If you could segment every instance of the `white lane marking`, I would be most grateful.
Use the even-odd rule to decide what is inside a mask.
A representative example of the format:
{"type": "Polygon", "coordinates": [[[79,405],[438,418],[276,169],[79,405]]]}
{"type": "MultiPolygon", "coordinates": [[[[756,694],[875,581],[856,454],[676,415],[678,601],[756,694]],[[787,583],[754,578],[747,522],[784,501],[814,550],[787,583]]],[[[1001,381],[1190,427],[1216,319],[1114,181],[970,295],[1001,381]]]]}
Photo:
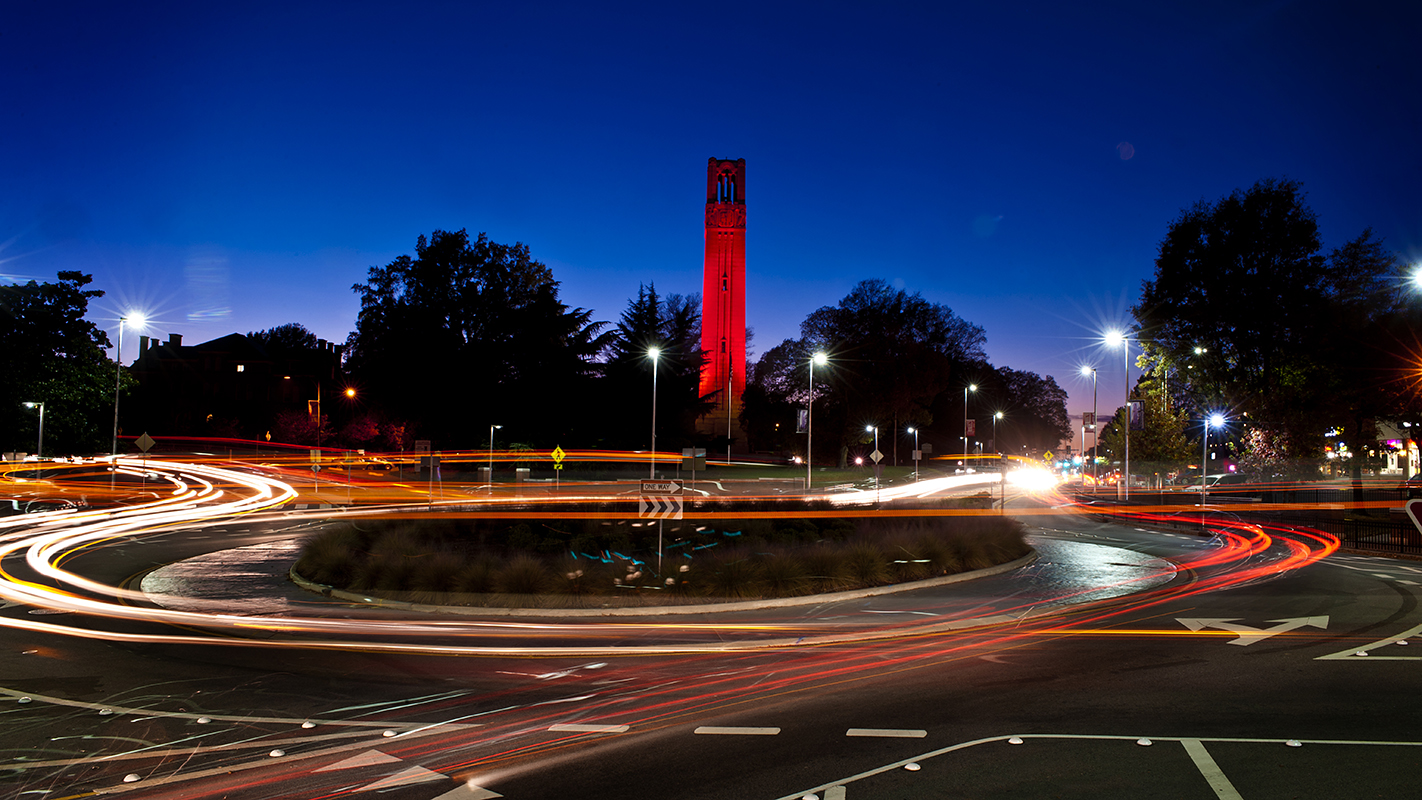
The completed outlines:
{"type": "Polygon", "coordinates": [[[846,731],[846,737],[906,738],[924,738],[927,734],[926,730],[908,729],[873,729],[851,728],[846,731]]]}
{"type": "MultiPolygon", "coordinates": [[[[259,767],[269,767],[270,758],[254,760],[184,773],[180,773],[145,779],[143,783],[145,788],[162,785],[179,783],[217,776],[226,776],[236,772],[259,767]]],[[[347,753],[354,749],[367,748],[366,743],[357,743],[307,752],[303,752],[287,755],[288,761],[300,760],[347,753]]],[[[132,788],[119,785],[108,787],[101,787],[91,791],[99,795],[128,791],[132,788]]],[[[37,762],[26,762],[24,766],[28,768],[44,765],[37,762]]]]}
{"type": "Polygon", "coordinates": [[[414,766],[393,775],[359,788],[356,792],[367,792],[436,781],[444,781],[449,779],[445,775],[419,766],[414,766]]]}
{"type": "MultiPolygon", "coordinates": [[[[268,748],[274,743],[279,742],[284,745],[335,742],[341,740],[368,737],[374,734],[368,730],[346,731],[307,737],[286,737],[274,732],[238,741],[202,746],[196,745],[184,747],[165,742],[107,755],[45,761],[32,761],[18,762],[9,768],[19,770],[27,770],[48,767],[90,764],[96,761],[124,761],[136,759],[177,757],[192,758],[219,752],[229,753],[244,750],[268,748]]],[[[188,741],[195,737],[189,737],[180,741],[188,741]]],[[[214,734],[224,732],[218,729],[214,734]]]]}
{"type": "Polygon", "coordinates": [[[1316,616],[1296,618],[1269,620],[1277,624],[1272,628],[1263,629],[1237,623],[1234,618],[1177,618],[1178,622],[1193,631],[1211,628],[1238,633],[1238,637],[1228,644],[1247,646],[1275,635],[1303,627],[1327,628],[1329,616],[1316,616]]]}
{"type": "Polygon", "coordinates": [[[782,730],[778,727],[746,727],[724,726],[703,726],[695,729],[694,733],[700,735],[777,735],[782,730]]]}
{"type": "Polygon", "coordinates": [[[1422,633],[1422,625],[1418,625],[1400,633],[1360,647],[1352,646],[1344,650],[1318,657],[1314,660],[1358,660],[1358,653],[1367,653],[1370,657],[1364,660],[1422,660],[1422,656],[1383,655],[1373,656],[1371,651],[1393,644],[1401,640],[1407,640],[1422,633]]]}
{"type": "Polygon", "coordinates": [[[1241,796],[1233,786],[1203,745],[1199,739],[1182,739],[1181,743],[1198,769],[1214,791],[1220,800],[1242,800],[1241,796]]]}
{"type": "MultiPolygon", "coordinates": [[[[1031,734],[1021,737],[1007,735],[987,737],[958,743],[910,757],[827,783],[777,798],[777,800],[800,800],[807,795],[829,790],[833,787],[842,787],[854,782],[904,768],[907,764],[920,762],[943,755],[981,745],[999,742],[1013,743],[1022,739],[1043,740],[1137,741],[1140,736],[1063,734],[1031,734]]],[[[1254,738],[1200,738],[1195,741],[1253,744],[1285,744],[1289,746],[1314,745],[1330,745],[1422,747],[1422,741],[1309,740],[1260,739],[1254,738]]],[[[1156,742],[1184,741],[1186,737],[1153,737],[1156,742]]]]}
{"type": "Polygon", "coordinates": [[[846,796],[846,787],[842,786],[831,786],[826,789],[824,793],[825,800],[845,800],[846,796]]]}
{"type": "Polygon", "coordinates": [[[322,772],[342,770],[388,763],[395,763],[402,760],[377,750],[370,750],[364,753],[358,754],[313,771],[318,773],[322,772]]]}
{"type": "Polygon", "coordinates": [[[554,732],[606,733],[619,733],[626,732],[630,729],[628,725],[568,724],[556,724],[549,727],[548,730],[554,732]]]}
{"type": "MultiPolygon", "coordinates": [[[[42,702],[56,705],[95,710],[111,709],[113,714],[137,716],[147,718],[170,718],[193,719],[204,717],[212,721],[251,723],[266,723],[300,725],[311,718],[287,718],[234,715],[203,714],[191,712],[171,712],[71,700],[44,695],[25,693],[0,687],[0,696],[8,696],[18,698],[23,696],[33,698],[35,702],[42,702]]],[[[329,720],[315,720],[321,725],[360,727],[389,727],[389,723],[378,722],[329,720]]]]}

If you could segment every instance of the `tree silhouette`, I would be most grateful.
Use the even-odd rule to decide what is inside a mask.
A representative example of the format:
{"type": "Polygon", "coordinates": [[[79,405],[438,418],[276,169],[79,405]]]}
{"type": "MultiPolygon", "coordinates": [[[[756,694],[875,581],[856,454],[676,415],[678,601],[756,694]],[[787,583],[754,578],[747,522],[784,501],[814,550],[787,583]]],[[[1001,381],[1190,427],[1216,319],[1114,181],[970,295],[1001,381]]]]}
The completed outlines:
{"type": "Polygon", "coordinates": [[[594,357],[606,345],[601,323],[591,321],[591,311],[569,308],[558,299],[558,285],[548,267],[532,258],[525,244],[501,245],[480,234],[472,242],[465,231],[437,231],[417,239],[415,258],[403,254],[384,267],[371,267],[366,282],[352,287],[362,300],[356,328],[347,340],[347,367],[372,402],[393,417],[412,420],[424,436],[441,439],[445,446],[472,446],[486,440],[489,424],[503,424],[507,435],[523,441],[554,442],[573,428],[595,373],[594,357]]]}
{"type": "MultiPolygon", "coordinates": [[[[0,382],[0,438],[6,450],[32,451],[36,443],[37,413],[20,405],[25,402],[45,402],[45,453],[108,452],[111,434],[113,393],[115,386],[115,365],[103,351],[111,344],[105,332],[85,318],[90,300],[105,295],[102,291],[83,288],[92,282],[92,276],[76,271],[60,271],[57,282],[0,285],[0,382]]],[[[125,371],[123,391],[127,392],[134,383],[125,371]]]]}
{"type": "Polygon", "coordinates": [[[631,300],[608,339],[604,352],[603,380],[598,390],[603,403],[600,416],[606,423],[597,438],[613,447],[644,447],[649,446],[653,367],[649,352],[654,347],[659,350],[656,368],[658,449],[676,449],[696,442],[695,419],[712,406],[698,396],[699,374],[705,359],[700,347],[699,298],[673,294],[661,298],[652,284],[639,286],[637,297],[631,300]]]}

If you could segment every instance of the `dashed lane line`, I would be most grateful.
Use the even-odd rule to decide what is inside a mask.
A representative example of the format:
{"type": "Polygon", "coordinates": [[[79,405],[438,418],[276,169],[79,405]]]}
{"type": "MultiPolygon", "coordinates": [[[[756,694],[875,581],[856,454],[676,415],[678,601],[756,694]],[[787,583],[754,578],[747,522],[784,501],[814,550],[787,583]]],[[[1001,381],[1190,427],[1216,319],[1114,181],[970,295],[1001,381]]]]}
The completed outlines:
{"type": "Polygon", "coordinates": [[[754,735],[758,736],[777,735],[782,731],[779,727],[745,727],[723,726],[703,726],[695,729],[694,733],[700,735],[754,735]]]}
{"type": "Polygon", "coordinates": [[[547,729],[552,732],[602,733],[620,733],[627,732],[631,727],[627,725],[568,724],[554,724],[547,729]]]}
{"type": "Polygon", "coordinates": [[[905,738],[924,738],[928,735],[926,730],[912,729],[882,729],[860,728],[851,728],[846,731],[846,737],[905,738]]]}

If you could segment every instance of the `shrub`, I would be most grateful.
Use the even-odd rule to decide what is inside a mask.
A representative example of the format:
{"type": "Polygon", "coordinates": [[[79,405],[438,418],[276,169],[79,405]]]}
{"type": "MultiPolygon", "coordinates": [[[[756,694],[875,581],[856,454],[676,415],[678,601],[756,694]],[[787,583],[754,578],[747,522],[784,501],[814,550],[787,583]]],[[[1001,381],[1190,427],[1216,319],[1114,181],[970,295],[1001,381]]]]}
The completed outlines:
{"type": "Polygon", "coordinates": [[[498,562],[486,556],[477,558],[466,563],[456,575],[452,583],[454,590],[461,593],[478,594],[490,593],[494,591],[495,575],[498,569],[498,562]]]}
{"type": "Polygon", "coordinates": [[[411,588],[417,591],[430,592],[448,592],[454,590],[456,579],[465,564],[465,560],[460,556],[452,553],[436,553],[425,558],[413,565],[414,571],[411,588]]]}
{"type": "Polygon", "coordinates": [[[759,566],[760,580],[764,594],[773,597],[789,597],[805,594],[812,584],[803,563],[792,555],[779,553],[760,560],[759,566]]]}
{"type": "Polygon", "coordinates": [[[864,587],[880,585],[888,582],[889,574],[887,561],[880,549],[872,544],[865,542],[858,542],[849,546],[845,554],[845,568],[847,576],[853,585],[864,587]]]}
{"type": "Polygon", "coordinates": [[[801,556],[807,579],[815,592],[829,592],[842,590],[850,586],[850,577],[844,553],[840,548],[822,545],[817,545],[805,551],[801,556]]]}
{"type": "Polygon", "coordinates": [[[725,551],[720,557],[713,560],[701,577],[701,585],[703,593],[713,597],[736,598],[754,597],[758,595],[757,581],[760,573],[759,566],[745,551],[725,551]]]}
{"type": "Polygon", "coordinates": [[[543,593],[552,588],[554,584],[553,576],[542,560],[531,556],[521,555],[513,558],[496,571],[493,581],[494,591],[498,593],[532,595],[543,593]]]}

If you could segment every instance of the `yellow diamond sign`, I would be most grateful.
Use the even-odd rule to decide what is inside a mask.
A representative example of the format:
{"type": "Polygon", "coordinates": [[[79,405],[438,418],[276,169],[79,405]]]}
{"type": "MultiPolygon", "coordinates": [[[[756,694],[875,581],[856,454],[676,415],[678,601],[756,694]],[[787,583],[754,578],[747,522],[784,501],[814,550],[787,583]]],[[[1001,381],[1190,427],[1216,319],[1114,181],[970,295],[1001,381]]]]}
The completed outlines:
{"type": "Polygon", "coordinates": [[[552,452],[552,458],[556,464],[561,464],[566,455],[565,451],[558,445],[552,452]]]}

